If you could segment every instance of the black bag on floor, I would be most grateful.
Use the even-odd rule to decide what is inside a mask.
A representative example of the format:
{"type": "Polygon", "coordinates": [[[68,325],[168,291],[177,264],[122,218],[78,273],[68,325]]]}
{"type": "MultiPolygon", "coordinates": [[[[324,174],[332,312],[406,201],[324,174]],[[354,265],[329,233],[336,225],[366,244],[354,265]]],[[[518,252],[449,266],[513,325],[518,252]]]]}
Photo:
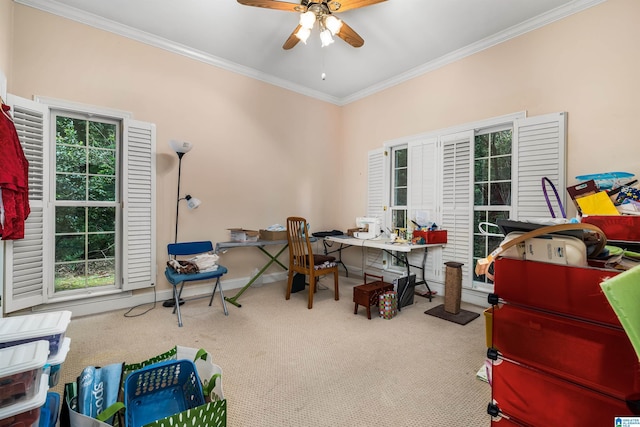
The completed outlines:
{"type": "Polygon", "coordinates": [[[296,273],[293,278],[292,287],[291,292],[294,293],[301,291],[305,289],[306,282],[305,281],[306,276],[305,275],[300,273],[296,273]]]}

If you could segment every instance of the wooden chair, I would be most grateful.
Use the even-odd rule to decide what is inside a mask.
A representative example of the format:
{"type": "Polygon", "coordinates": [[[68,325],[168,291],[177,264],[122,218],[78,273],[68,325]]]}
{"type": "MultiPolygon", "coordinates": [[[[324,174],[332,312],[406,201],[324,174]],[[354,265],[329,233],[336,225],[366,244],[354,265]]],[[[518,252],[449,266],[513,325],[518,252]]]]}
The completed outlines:
{"type": "Polygon", "coordinates": [[[338,272],[338,267],[335,261],[335,257],[330,256],[313,254],[313,252],[306,220],[300,217],[289,217],[287,220],[287,234],[289,250],[289,260],[288,279],[286,295],[286,300],[290,299],[294,274],[299,273],[309,276],[309,286],[308,309],[311,309],[313,305],[313,297],[316,290],[317,279],[321,276],[329,274],[334,274],[334,288],[335,300],[339,301],[338,272]]]}
{"type": "MultiPolygon", "coordinates": [[[[224,310],[224,314],[228,316],[228,312],[224,298],[222,287],[219,282],[221,276],[227,273],[227,268],[223,266],[218,265],[216,270],[187,274],[180,274],[170,267],[168,265],[165,270],[165,276],[173,288],[174,306],[173,313],[177,313],[179,327],[183,326],[180,309],[180,299],[185,282],[208,280],[216,279],[210,299],[209,306],[211,306],[216,290],[219,289],[219,291],[224,310]]],[[[187,242],[168,244],[168,254],[173,259],[186,256],[193,256],[209,252],[213,252],[213,246],[211,241],[200,241],[198,242],[187,242]]]]}

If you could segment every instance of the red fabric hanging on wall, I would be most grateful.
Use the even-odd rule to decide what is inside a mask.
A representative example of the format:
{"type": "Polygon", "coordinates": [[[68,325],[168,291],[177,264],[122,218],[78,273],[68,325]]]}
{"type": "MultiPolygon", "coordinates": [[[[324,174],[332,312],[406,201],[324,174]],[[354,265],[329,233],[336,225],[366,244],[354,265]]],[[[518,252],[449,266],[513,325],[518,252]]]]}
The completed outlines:
{"type": "Polygon", "coordinates": [[[1,200],[4,211],[4,222],[0,224],[0,232],[2,240],[24,239],[24,224],[30,212],[28,193],[28,163],[19,140],[14,123],[9,114],[10,106],[2,104],[0,118],[0,187],[2,196],[1,200]]]}

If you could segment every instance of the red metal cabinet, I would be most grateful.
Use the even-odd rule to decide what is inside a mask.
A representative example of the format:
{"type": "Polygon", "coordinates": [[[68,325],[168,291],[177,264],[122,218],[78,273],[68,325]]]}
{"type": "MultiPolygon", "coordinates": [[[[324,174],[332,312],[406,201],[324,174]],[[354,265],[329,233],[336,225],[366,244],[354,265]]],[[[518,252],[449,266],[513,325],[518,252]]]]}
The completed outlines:
{"type": "Polygon", "coordinates": [[[575,267],[502,258],[495,262],[495,293],[488,298],[494,304],[492,316],[492,347],[487,354],[493,359],[491,381],[493,403],[488,406],[488,412],[493,416],[492,425],[551,426],[598,426],[613,425],[615,416],[637,416],[640,412],[640,364],[630,342],[600,287],[601,281],[620,273],[615,271],[584,267],[575,267]],[[505,415],[499,420],[498,414],[505,415]]]}
{"type": "Polygon", "coordinates": [[[614,398],[577,384],[557,378],[542,371],[534,369],[505,360],[500,360],[493,365],[492,392],[495,403],[503,413],[527,424],[538,427],[547,427],[560,426],[564,427],[603,426],[613,426],[615,416],[632,416],[633,414],[624,401],[614,398]]]}
{"type": "Polygon", "coordinates": [[[585,320],[609,324],[621,328],[618,318],[598,285],[604,280],[620,273],[616,271],[592,268],[575,267],[506,258],[499,258],[495,263],[495,279],[494,293],[500,298],[510,303],[522,305],[559,314],[567,315],[585,320]]]}
{"type": "Polygon", "coordinates": [[[548,372],[561,378],[578,383],[622,399],[632,398],[640,389],[640,363],[627,336],[622,329],[600,326],[592,323],[582,322],[538,311],[526,309],[505,304],[493,308],[493,346],[505,357],[548,372]]]}

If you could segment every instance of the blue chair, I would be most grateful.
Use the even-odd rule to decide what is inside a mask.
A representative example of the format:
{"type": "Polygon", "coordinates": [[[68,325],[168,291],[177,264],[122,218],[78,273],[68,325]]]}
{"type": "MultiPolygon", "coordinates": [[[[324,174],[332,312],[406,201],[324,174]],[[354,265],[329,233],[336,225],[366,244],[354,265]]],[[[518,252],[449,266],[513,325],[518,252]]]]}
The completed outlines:
{"type": "MultiPolygon", "coordinates": [[[[216,270],[191,274],[180,274],[170,267],[166,266],[165,273],[166,278],[173,287],[174,307],[173,313],[177,312],[179,328],[183,326],[180,309],[180,299],[183,288],[185,282],[189,282],[216,279],[212,294],[210,299],[209,306],[211,306],[216,290],[219,289],[225,315],[228,316],[228,312],[221,285],[220,284],[220,277],[228,272],[226,267],[219,265],[216,270]]],[[[213,246],[211,241],[200,241],[198,242],[188,242],[168,244],[167,248],[169,256],[173,259],[177,259],[177,257],[192,256],[213,251],[213,246]]]]}

